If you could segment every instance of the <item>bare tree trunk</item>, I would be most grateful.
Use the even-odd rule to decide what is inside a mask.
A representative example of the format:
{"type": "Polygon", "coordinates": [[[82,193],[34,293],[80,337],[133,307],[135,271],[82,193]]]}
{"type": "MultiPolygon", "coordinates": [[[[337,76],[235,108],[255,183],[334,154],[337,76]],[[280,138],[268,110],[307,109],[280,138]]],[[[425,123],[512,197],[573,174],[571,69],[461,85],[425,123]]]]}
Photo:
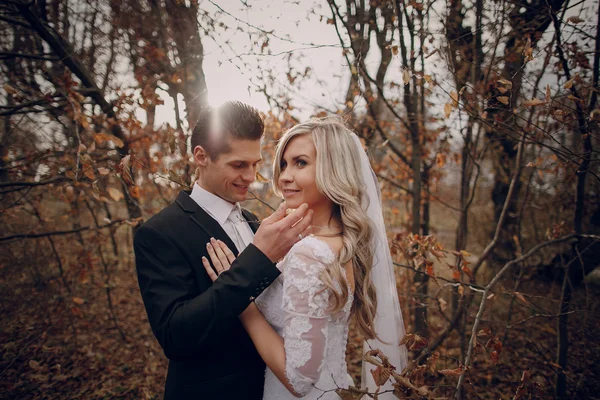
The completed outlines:
{"type": "Polygon", "coordinates": [[[424,193],[425,193],[423,201],[423,208],[421,230],[423,235],[426,236],[430,234],[430,214],[431,198],[429,195],[430,191],[429,182],[429,167],[425,167],[423,171],[423,185],[425,190],[424,193]]]}
{"type": "Polygon", "coordinates": [[[564,276],[561,291],[561,296],[559,308],[559,316],[557,324],[557,349],[556,362],[560,367],[556,376],[556,387],[555,391],[557,399],[566,399],[566,374],[568,351],[569,346],[568,331],[568,314],[572,297],[572,290],[568,271],[570,267],[564,267],[564,276]]]}
{"type": "MultiPolygon", "coordinates": [[[[198,16],[198,4],[195,2],[190,2],[188,7],[185,2],[174,0],[167,0],[165,9],[170,19],[170,25],[174,32],[174,37],[178,54],[181,61],[180,69],[182,84],[182,93],[186,103],[187,118],[189,129],[193,128],[197,120],[201,108],[206,106],[207,102],[207,90],[205,77],[202,66],[203,60],[203,47],[201,39],[197,20],[198,16]]],[[[186,150],[181,153],[186,155],[186,150]]],[[[183,143],[185,150],[185,140],[183,143]]]]}
{"type": "MultiPolygon", "coordinates": [[[[513,83],[508,94],[503,94],[498,91],[498,87],[492,90],[492,95],[488,104],[487,112],[488,116],[487,138],[491,142],[492,158],[495,171],[492,199],[494,206],[494,213],[496,220],[500,216],[508,191],[517,153],[517,140],[519,129],[516,124],[512,111],[517,105],[516,100],[520,98],[522,82],[525,70],[524,64],[529,61],[523,46],[530,46],[534,48],[551,22],[550,7],[556,11],[562,7],[564,0],[540,0],[530,1],[520,0],[510,4],[512,8],[509,12],[509,21],[511,29],[507,36],[504,53],[504,67],[501,73],[501,77],[513,83]],[[503,102],[498,99],[504,96],[509,98],[509,102],[503,102]]],[[[513,239],[518,232],[518,222],[516,217],[518,210],[519,195],[521,183],[517,182],[516,191],[508,210],[505,228],[501,235],[500,243],[495,249],[490,258],[492,268],[503,265],[516,256],[516,245],[513,239]]]]}
{"type": "MultiPolygon", "coordinates": [[[[570,88],[571,94],[575,99],[575,106],[578,125],[579,140],[582,148],[583,160],[578,168],[575,195],[575,209],[573,221],[573,227],[575,234],[579,235],[583,233],[583,223],[585,207],[585,192],[586,178],[590,164],[592,152],[592,144],[589,132],[589,126],[586,119],[586,113],[582,105],[586,102],[580,95],[575,85],[570,88]]],[[[560,305],[557,336],[557,355],[556,362],[560,367],[556,379],[556,397],[560,399],[567,398],[566,377],[569,344],[568,333],[568,314],[572,297],[572,290],[569,271],[571,263],[567,263],[564,272],[560,305]]],[[[563,51],[561,39],[560,22],[557,16],[558,8],[551,8],[549,12],[554,24],[556,39],[556,49],[566,80],[572,79],[569,65],[563,51]]],[[[578,240],[573,246],[571,258],[575,260],[581,260],[578,240]]],[[[600,38],[600,9],[599,11],[596,44],[600,38]]],[[[593,68],[598,69],[598,62],[593,68]]],[[[583,261],[581,267],[584,268],[583,261]]]]}
{"type": "MultiPolygon", "coordinates": [[[[419,127],[416,85],[411,87],[411,81],[415,83],[414,79],[404,80],[403,95],[403,102],[406,109],[410,133],[411,155],[411,165],[413,182],[412,187],[412,225],[411,230],[413,234],[421,234],[421,199],[423,187],[422,171],[421,128],[419,127]]],[[[427,307],[425,302],[427,295],[429,278],[427,274],[415,274],[414,279],[418,296],[415,312],[415,332],[422,336],[428,336],[427,307]]],[[[410,35],[410,56],[402,38],[400,52],[404,68],[414,73],[415,61],[415,52],[414,43],[415,34],[414,23],[406,15],[406,9],[401,7],[400,2],[396,1],[396,7],[400,33],[403,29],[402,20],[406,16],[406,22],[410,35]]]]}

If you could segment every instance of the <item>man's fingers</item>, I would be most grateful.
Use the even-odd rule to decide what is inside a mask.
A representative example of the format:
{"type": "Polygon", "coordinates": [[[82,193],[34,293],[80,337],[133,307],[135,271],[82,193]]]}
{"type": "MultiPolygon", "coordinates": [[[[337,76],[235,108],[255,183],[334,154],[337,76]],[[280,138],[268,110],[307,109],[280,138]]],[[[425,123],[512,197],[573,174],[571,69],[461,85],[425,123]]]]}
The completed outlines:
{"type": "Polygon", "coordinates": [[[202,258],[202,262],[205,269],[207,273],[213,282],[218,278],[217,274],[214,272],[207,258],[203,256],[202,258]]]}
{"type": "Polygon", "coordinates": [[[286,216],[286,203],[284,202],[279,205],[279,206],[273,214],[263,220],[262,225],[269,224],[271,224],[280,220],[286,216]]]}
{"type": "Polygon", "coordinates": [[[207,243],[207,251],[214,266],[216,270],[216,271],[220,273],[223,269],[223,267],[218,257],[215,252],[214,248],[211,243],[207,243]]]}
{"type": "Polygon", "coordinates": [[[311,224],[313,214],[313,210],[309,210],[306,214],[302,220],[297,223],[291,228],[290,227],[290,232],[292,232],[294,236],[298,236],[298,234],[302,234],[304,238],[307,234],[307,229],[308,231],[311,224]]]}
{"type": "Polygon", "coordinates": [[[307,204],[304,203],[287,216],[285,218],[283,221],[283,229],[287,229],[295,226],[306,217],[309,209],[307,204]]]}
{"type": "Polygon", "coordinates": [[[285,213],[283,205],[271,216],[265,220],[255,235],[253,241],[254,245],[268,257],[271,261],[275,262],[283,257],[289,251],[290,247],[300,239],[299,234],[304,233],[312,221],[313,212],[309,208],[307,204],[303,204],[287,216],[283,217],[285,213]]]}
{"type": "Polygon", "coordinates": [[[234,254],[225,243],[219,240],[217,241],[222,250],[225,254],[230,265],[232,264],[236,257],[234,254]]]}

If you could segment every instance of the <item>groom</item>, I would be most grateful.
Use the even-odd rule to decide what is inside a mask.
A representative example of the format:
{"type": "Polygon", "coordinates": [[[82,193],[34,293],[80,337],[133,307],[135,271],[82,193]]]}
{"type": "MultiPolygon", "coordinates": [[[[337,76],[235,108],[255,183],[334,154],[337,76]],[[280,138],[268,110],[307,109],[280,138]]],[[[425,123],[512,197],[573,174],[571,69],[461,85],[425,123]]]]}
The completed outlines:
{"type": "Polygon", "coordinates": [[[175,201],[146,222],[135,234],[134,247],[139,285],[152,330],[169,361],[164,400],[185,399],[223,399],[262,400],[265,366],[237,317],[280,273],[275,265],[302,236],[311,221],[312,213],[305,204],[286,218],[285,207],[281,207],[258,228],[258,218],[238,205],[247,195],[249,186],[254,180],[258,164],[261,160],[260,142],[264,129],[262,118],[254,108],[238,102],[229,102],[217,109],[207,108],[203,110],[193,131],[191,142],[195,163],[199,169],[199,176],[190,193],[182,191],[175,201]],[[204,269],[201,258],[208,256],[210,238],[223,241],[238,256],[229,271],[223,272],[214,284],[204,269]]]}

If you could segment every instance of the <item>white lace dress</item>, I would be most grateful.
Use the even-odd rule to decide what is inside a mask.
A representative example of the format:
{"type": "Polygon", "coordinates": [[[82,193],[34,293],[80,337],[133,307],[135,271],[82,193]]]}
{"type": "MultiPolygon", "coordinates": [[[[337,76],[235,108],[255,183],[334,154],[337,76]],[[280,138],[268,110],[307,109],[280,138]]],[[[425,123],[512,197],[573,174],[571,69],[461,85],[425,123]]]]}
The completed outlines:
{"type": "MultiPolygon", "coordinates": [[[[256,304],[271,326],[283,337],[286,357],[286,376],[297,393],[302,394],[304,399],[327,400],[340,398],[335,392],[337,387],[346,388],[353,383],[347,372],[345,353],[348,335],[348,321],[353,298],[351,294],[342,310],[333,315],[328,311],[330,291],[319,278],[326,265],[333,263],[335,256],[328,244],[315,237],[309,236],[294,245],[288,254],[277,266],[283,273],[256,300],[256,304]]],[[[264,400],[295,399],[268,367],[265,378],[264,400]]]]}

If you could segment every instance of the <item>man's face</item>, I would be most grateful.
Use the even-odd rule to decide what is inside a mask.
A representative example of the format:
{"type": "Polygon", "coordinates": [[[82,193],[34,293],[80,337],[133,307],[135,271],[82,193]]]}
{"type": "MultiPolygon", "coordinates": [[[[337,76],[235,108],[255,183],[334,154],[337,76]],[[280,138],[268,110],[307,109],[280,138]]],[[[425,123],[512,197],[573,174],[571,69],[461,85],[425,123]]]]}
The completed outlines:
{"type": "Polygon", "coordinates": [[[246,200],[249,186],[255,179],[258,165],[261,160],[260,146],[260,140],[243,140],[229,139],[229,145],[230,151],[222,153],[214,160],[207,156],[204,163],[202,173],[202,185],[204,189],[232,203],[240,202],[246,200]]]}

